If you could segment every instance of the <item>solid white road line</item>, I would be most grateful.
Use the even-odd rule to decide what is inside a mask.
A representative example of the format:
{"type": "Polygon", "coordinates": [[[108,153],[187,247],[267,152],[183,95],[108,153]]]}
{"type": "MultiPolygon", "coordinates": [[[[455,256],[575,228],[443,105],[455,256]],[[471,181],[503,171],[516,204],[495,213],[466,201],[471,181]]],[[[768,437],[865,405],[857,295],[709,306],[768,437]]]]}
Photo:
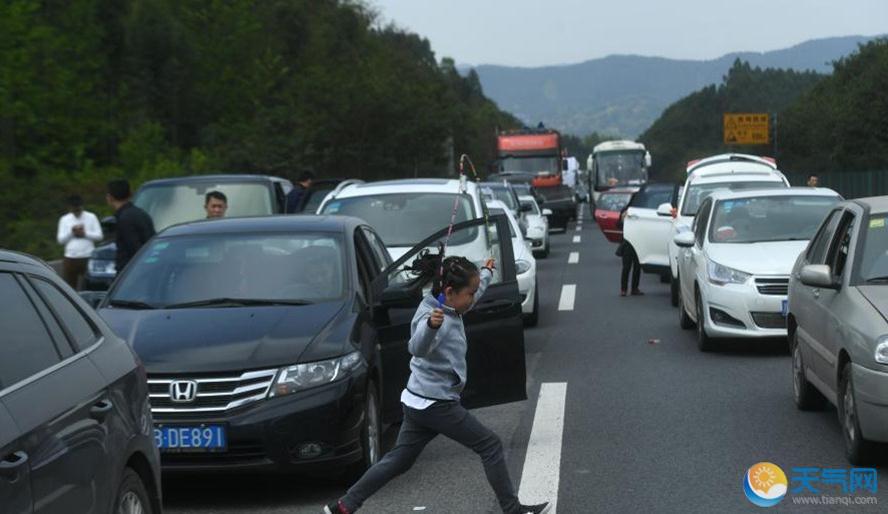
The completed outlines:
{"type": "Polygon", "coordinates": [[[580,243],[581,241],[581,236],[577,235],[573,237],[573,243],[580,243]]]}
{"type": "Polygon", "coordinates": [[[574,310],[576,291],[576,284],[565,284],[562,288],[558,310],[561,311],[570,311],[574,310]]]}
{"type": "Polygon", "coordinates": [[[568,264],[577,264],[579,261],[579,252],[570,252],[569,257],[568,264]]]}
{"type": "Polygon", "coordinates": [[[563,382],[543,383],[542,382],[529,441],[519,491],[519,497],[522,503],[531,504],[546,502],[551,504],[550,514],[556,513],[560,473],[560,458],[561,458],[567,383],[563,382]]]}

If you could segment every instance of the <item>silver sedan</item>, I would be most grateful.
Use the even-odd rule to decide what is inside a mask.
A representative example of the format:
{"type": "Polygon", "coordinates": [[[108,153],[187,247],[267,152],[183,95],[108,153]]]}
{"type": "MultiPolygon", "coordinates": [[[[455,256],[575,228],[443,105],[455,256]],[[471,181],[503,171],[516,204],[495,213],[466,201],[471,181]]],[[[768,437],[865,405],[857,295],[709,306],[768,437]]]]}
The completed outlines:
{"type": "Polygon", "coordinates": [[[863,464],[874,456],[876,443],[888,443],[888,288],[888,196],[849,201],[838,204],[827,216],[806,249],[799,257],[791,274],[788,298],[788,327],[792,357],[794,399],[799,408],[805,410],[821,408],[827,400],[836,405],[845,443],[847,458],[854,464],[863,464]]]}

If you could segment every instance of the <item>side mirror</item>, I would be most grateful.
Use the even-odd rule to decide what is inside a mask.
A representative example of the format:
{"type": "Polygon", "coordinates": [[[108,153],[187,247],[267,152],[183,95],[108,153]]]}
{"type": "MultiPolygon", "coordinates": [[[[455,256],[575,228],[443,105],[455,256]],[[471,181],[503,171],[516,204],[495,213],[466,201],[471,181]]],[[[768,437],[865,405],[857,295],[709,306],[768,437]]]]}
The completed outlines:
{"type": "Polygon", "coordinates": [[[826,265],[805,265],[800,272],[800,281],[805,285],[812,287],[830,289],[838,289],[837,285],[833,280],[830,266],[826,265]]]}
{"type": "Polygon", "coordinates": [[[658,206],[656,212],[658,216],[667,217],[672,217],[672,205],[669,203],[663,203],[658,206]]]}
{"type": "Polygon", "coordinates": [[[107,295],[107,291],[82,291],[78,293],[81,298],[88,303],[91,307],[96,308],[100,305],[107,295]]]}
{"type": "Polygon", "coordinates": [[[689,248],[694,246],[695,242],[695,235],[689,231],[684,231],[686,232],[681,232],[675,235],[673,239],[676,245],[682,248],[689,248]]]}
{"type": "Polygon", "coordinates": [[[543,209],[542,210],[542,215],[545,216],[551,216],[553,215],[553,211],[551,209],[545,208],[543,209]]]}

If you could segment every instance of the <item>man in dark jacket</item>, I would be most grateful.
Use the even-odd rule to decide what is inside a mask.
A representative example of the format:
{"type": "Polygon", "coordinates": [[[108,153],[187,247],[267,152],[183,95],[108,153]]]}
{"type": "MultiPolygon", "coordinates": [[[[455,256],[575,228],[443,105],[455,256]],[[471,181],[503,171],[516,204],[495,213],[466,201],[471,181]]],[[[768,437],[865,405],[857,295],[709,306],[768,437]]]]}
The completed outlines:
{"type": "Polygon", "coordinates": [[[309,170],[305,170],[300,175],[294,188],[287,194],[286,209],[286,214],[295,214],[301,212],[302,204],[304,200],[305,192],[308,188],[310,188],[315,177],[314,173],[309,170]]]}
{"type": "Polygon", "coordinates": [[[144,243],[153,237],[155,233],[153,222],[146,212],[133,204],[130,200],[131,195],[129,183],[125,180],[115,180],[108,183],[106,199],[108,204],[115,209],[116,225],[116,267],[117,273],[122,272],[124,268],[135,255],[144,243]]]}

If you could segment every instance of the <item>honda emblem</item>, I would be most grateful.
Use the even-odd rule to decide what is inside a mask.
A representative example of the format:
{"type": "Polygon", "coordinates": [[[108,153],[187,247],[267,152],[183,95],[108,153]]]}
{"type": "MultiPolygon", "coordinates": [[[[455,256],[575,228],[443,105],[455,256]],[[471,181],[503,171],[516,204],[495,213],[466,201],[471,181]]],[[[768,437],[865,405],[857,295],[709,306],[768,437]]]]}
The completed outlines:
{"type": "Polygon", "coordinates": [[[197,392],[197,384],[195,381],[185,380],[180,381],[175,381],[170,384],[169,392],[171,400],[178,403],[188,403],[195,400],[197,392]]]}

